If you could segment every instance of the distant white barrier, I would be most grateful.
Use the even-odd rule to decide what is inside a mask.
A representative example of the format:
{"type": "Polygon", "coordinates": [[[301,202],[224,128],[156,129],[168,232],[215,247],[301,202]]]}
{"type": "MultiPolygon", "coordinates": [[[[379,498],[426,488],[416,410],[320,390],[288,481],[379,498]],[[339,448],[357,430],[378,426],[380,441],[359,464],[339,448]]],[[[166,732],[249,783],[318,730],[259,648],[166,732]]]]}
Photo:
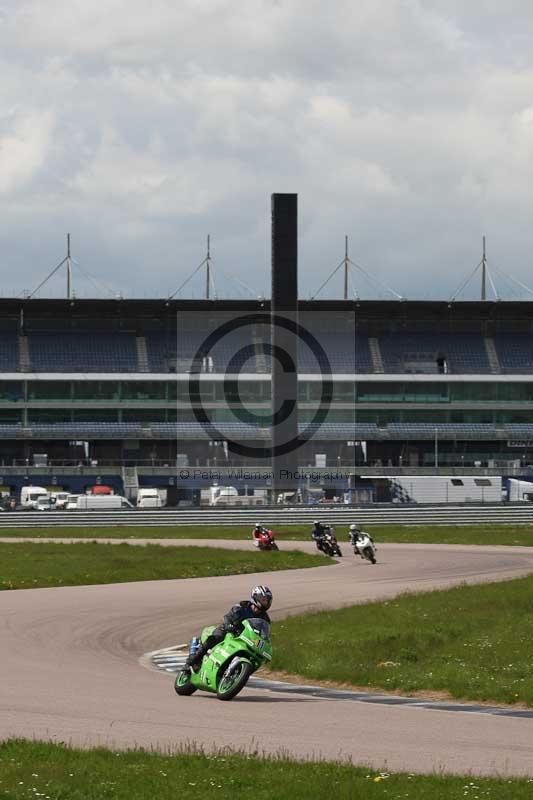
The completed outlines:
{"type": "MultiPolygon", "coordinates": [[[[363,524],[439,524],[443,525],[466,524],[533,524],[533,505],[492,505],[444,506],[406,506],[324,507],[301,508],[279,507],[262,508],[259,515],[261,521],[274,527],[281,525],[311,526],[314,519],[329,522],[334,525],[347,525],[354,521],[363,524]]],[[[253,526],[258,519],[258,509],[224,509],[157,510],[70,512],[5,512],[0,514],[0,528],[77,527],[155,526],[176,527],[188,525],[208,525],[227,526],[238,525],[253,526]]]]}

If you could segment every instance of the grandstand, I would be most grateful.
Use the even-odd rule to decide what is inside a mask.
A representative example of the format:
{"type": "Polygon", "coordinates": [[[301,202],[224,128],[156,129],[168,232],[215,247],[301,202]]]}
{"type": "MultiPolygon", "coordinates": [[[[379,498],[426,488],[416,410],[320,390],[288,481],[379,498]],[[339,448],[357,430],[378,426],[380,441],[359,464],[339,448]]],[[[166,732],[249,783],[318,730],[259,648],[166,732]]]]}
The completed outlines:
{"type": "MultiPolygon", "coordinates": [[[[176,466],[223,468],[254,465],[254,459],[231,451],[233,439],[261,447],[271,439],[265,416],[270,413],[271,361],[269,327],[260,323],[232,331],[207,352],[201,346],[209,332],[239,316],[269,313],[269,301],[61,300],[13,299],[0,301],[0,461],[3,484],[13,487],[35,475],[35,457],[48,462],[46,475],[70,489],[82,473],[88,483],[105,478],[123,480],[126,470],[134,470],[138,482],[176,484],[176,466]],[[217,430],[217,437],[195,418],[189,388],[191,374],[199,377],[203,404],[217,430]],[[239,377],[239,398],[223,388],[225,375],[239,377]],[[263,418],[256,421],[241,413],[240,404],[263,418]]],[[[299,430],[314,434],[298,449],[301,467],[320,465],[358,475],[376,466],[412,469],[435,466],[436,449],[440,468],[494,467],[504,472],[526,467],[533,455],[533,304],[525,302],[319,301],[300,301],[300,322],[322,346],[332,371],[333,395],[325,420],[308,431],[320,401],[322,375],[316,358],[306,342],[299,343],[299,430]]],[[[199,488],[203,478],[184,480],[180,490],[199,488]]]]}

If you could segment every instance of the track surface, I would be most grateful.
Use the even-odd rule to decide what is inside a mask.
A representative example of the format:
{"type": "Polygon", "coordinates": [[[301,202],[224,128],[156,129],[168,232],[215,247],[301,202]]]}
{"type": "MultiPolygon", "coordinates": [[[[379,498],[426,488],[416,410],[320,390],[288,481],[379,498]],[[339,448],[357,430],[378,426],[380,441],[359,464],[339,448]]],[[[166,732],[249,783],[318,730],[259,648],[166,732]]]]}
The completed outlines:
{"type": "MultiPolygon", "coordinates": [[[[0,738],[14,735],[49,739],[80,745],[98,744],[122,747],[141,745],[171,749],[192,741],[211,747],[229,746],[262,752],[288,751],[299,757],[347,758],[378,768],[426,772],[439,768],[447,772],[533,776],[533,720],[367,703],[343,699],[334,700],[249,688],[232,703],[220,703],[214,696],[199,693],[190,698],[179,698],[173,693],[171,676],[143,668],[138,659],[146,652],[185,641],[203,625],[216,621],[235,600],[247,596],[251,584],[265,582],[275,590],[275,618],[313,608],[333,607],[394,595],[403,590],[442,588],[465,581],[498,580],[533,572],[532,549],[433,545],[383,545],[379,550],[380,563],[374,567],[348,555],[339,566],[307,570],[189,580],[146,582],[100,586],[3,591],[0,596],[0,738]]],[[[216,541],[213,546],[246,546],[245,542],[216,541]]],[[[308,543],[290,543],[290,547],[307,549],[308,543]]],[[[207,541],[192,540],[203,547],[207,541]]]]}

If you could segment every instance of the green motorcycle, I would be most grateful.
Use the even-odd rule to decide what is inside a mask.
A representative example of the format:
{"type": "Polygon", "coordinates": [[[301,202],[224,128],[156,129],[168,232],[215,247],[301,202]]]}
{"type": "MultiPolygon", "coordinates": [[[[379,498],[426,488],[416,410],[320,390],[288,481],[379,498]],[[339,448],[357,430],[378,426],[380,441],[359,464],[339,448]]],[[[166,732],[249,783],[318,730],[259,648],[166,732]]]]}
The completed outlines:
{"type": "MultiPolygon", "coordinates": [[[[177,694],[183,696],[191,695],[198,689],[217,694],[219,700],[231,700],[243,689],[252,673],[272,658],[272,647],[270,637],[270,627],[264,619],[252,618],[243,622],[243,629],[238,636],[228,632],[224,639],[205,655],[197,672],[190,669],[182,669],[176,677],[174,687],[177,694]]],[[[214,630],[214,626],[203,628],[201,638],[202,644],[214,630]]]]}

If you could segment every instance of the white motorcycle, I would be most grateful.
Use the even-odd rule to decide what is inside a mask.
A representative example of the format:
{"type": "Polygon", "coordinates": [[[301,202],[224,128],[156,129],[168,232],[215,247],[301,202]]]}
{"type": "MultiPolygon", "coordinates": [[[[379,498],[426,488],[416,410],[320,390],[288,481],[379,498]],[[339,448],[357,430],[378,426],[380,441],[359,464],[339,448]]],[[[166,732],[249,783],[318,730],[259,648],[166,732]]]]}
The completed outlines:
{"type": "Polygon", "coordinates": [[[363,559],[369,560],[372,564],[377,564],[376,553],[376,548],[368,534],[364,532],[360,532],[356,537],[350,537],[351,544],[353,545],[354,554],[359,556],[363,559]]]}

